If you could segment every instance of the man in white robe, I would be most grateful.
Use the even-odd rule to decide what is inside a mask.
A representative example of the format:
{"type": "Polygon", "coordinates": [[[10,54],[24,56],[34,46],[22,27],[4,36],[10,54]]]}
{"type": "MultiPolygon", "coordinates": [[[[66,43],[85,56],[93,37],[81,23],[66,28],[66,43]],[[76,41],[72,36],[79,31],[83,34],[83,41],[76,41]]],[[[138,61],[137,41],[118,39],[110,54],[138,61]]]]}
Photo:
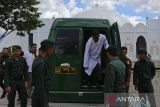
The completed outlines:
{"type": "MultiPolygon", "coordinates": [[[[101,34],[100,35],[98,30],[93,30],[92,33],[91,37],[90,37],[86,43],[85,51],[84,55],[84,59],[83,66],[85,69],[85,73],[90,77],[88,78],[92,78],[92,75],[93,73],[96,75],[100,73],[101,73],[99,69],[98,71],[100,64],[101,66],[101,53],[103,46],[106,50],[108,46],[109,46],[105,35],[101,34]],[[95,73],[93,72],[97,72],[95,73]]],[[[100,79],[99,78],[97,75],[97,77],[94,76],[93,78],[96,80],[100,79]]],[[[95,82],[94,80],[93,82],[95,82]]]]}
{"type": "Polygon", "coordinates": [[[37,52],[37,44],[33,43],[32,45],[31,43],[31,47],[30,51],[26,51],[24,54],[24,58],[26,59],[28,67],[29,67],[28,71],[29,77],[27,91],[28,97],[31,98],[32,90],[33,89],[32,82],[32,64],[34,60],[37,56],[36,54],[37,52]]]}

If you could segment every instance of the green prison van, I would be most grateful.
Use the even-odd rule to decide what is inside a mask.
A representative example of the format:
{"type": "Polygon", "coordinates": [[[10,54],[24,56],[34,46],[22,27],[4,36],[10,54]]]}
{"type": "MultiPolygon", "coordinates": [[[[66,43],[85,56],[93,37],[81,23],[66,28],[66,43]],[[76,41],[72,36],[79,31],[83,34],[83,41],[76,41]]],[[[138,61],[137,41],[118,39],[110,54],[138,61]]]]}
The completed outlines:
{"type": "MultiPolygon", "coordinates": [[[[53,40],[54,44],[54,52],[53,56],[49,58],[49,62],[51,67],[50,70],[49,75],[51,80],[49,88],[49,94],[51,101],[59,103],[70,103],[68,102],[77,103],[103,103],[104,93],[104,86],[100,87],[98,87],[86,86],[83,82],[84,78],[83,73],[84,75],[83,60],[85,48],[85,45],[87,41],[91,36],[91,30],[94,29],[98,29],[100,33],[106,35],[106,37],[110,46],[116,46],[119,51],[121,46],[121,45],[119,32],[117,23],[110,23],[109,20],[105,19],[91,19],[85,18],[87,19],[77,18],[58,18],[56,19],[55,19],[50,30],[49,37],[50,40],[53,40]]],[[[102,49],[102,65],[101,63],[102,68],[105,68],[108,62],[105,53],[104,49],[102,49]]]]}

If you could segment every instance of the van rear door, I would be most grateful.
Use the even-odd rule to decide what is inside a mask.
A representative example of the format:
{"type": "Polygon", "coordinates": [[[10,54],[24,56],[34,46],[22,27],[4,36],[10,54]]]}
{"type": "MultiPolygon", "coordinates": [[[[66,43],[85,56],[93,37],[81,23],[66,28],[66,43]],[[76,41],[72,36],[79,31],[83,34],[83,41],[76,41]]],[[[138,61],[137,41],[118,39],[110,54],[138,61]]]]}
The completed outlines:
{"type": "Polygon", "coordinates": [[[117,22],[115,24],[114,22],[110,28],[111,38],[111,46],[113,46],[117,47],[118,51],[119,52],[121,48],[121,44],[120,35],[117,22]]]}
{"type": "Polygon", "coordinates": [[[54,37],[55,45],[55,55],[53,55],[53,60],[54,66],[53,68],[54,74],[52,78],[53,79],[52,81],[54,82],[52,88],[53,86],[53,90],[62,91],[71,91],[78,90],[79,88],[80,77],[80,73],[78,72],[81,65],[80,45],[80,41],[79,43],[80,37],[80,29],[78,28],[70,28],[64,27],[66,28],[56,28],[55,31],[55,39],[54,37]]]}

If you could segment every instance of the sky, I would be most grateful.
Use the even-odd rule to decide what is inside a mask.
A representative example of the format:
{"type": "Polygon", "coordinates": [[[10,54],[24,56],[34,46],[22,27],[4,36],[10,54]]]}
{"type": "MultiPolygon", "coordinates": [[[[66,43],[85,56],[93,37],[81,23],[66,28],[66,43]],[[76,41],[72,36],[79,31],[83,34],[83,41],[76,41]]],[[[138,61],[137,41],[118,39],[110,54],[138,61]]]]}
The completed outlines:
{"type": "Polygon", "coordinates": [[[45,18],[60,17],[71,17],[80,12],[82,12],[88,9],[96,8],[95,5],[101,6],[105,6],[106,7],[113,12],[118,13],[125,17],[126,18],[132,23],[134,24],[142,22],[142,23],[145,22],[146,17],[148,17],[150,19],[157,19],[160,15],[160,0],[37,0],[41,2],[40,3],[39,6],[38,6],[41,13],[41,18],[45,18]]]}

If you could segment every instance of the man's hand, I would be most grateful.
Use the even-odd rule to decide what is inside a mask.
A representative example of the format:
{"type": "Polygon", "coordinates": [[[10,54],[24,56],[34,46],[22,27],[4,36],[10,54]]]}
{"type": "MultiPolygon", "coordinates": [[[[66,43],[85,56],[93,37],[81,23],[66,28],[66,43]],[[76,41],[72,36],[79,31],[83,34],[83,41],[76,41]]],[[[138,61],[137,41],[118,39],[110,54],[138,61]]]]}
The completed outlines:
{"type": "Polygon", "coordinates": [[[5,90],[7,93],[11,93],[12,90],[10,86],[7,86],[5,89],[5,90]]]}
{"type": "Polygon", "coordinates": [[[26,89],[28,86],[28,82],[26,81],[24,83],[26,89]]]}

